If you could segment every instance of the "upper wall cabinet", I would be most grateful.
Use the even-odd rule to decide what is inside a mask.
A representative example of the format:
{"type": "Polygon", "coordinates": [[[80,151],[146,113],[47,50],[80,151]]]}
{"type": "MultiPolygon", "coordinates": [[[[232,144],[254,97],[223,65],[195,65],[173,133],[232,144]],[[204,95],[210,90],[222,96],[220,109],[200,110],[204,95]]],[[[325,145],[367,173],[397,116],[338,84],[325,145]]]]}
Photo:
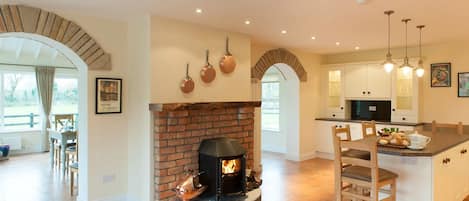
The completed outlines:
{"type": "Polygon", "coordinates": [[[394,122],[403,122],[418,123],[418,102],[419,104],[418,95],[419,91],[418,78],[413,71],[406,73],[401,69],[395,69],[393,72],[392,83],[393,87],[392,94],[392,113],[391,120],[394,122]]]}
{"type": "Polygon", "coordinates": [[[386,73],[381,65],[377,64],[350,64],[345,67],[345,99],[352,99],[359,100],[361,99],[366,100],[370,99],[377,100],[391,100],[391,75],[386,73]]]}
{"type": "Polygon", "coordinates": [[[323,86],[326,86],[325,92],[326,96],[326,109],[325,113],[326,117],[331,118],[345,118],[344,109],[345,105],[344,92],[344,71],[342,67],[334,66],[330,66],[322,69],[322,78],[323,78],[322,82],[323,86]]]}

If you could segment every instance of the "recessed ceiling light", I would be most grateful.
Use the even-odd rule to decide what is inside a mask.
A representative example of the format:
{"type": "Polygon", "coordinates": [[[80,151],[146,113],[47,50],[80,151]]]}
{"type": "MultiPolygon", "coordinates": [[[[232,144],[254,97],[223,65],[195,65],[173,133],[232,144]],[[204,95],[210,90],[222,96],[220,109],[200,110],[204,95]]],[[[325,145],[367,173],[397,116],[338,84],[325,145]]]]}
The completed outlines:
{"type": "Polygon", "coordinates": [[[195,10],[195,12],[200,14],[201,13],[203,12],[202,9],[198,8],[195,10]]]}
{"type": "Polygon", "coordinates": [[[316,37],[314,36],[311,37],[312,40],[316,40],[316,37]]]}
{"type": "Polygon", "coordinates": [[[247,20],[243,23],[245,23],[247,25],[251,24],[251,21],[247,20]]]}
{"type": "Polygon", "coordinates": [[[340,42],[336,42],[336,44],[335,42],[336,46],[340,46],[340,42]]]}
{"type": "Polygon", "coordinates": [[[286,34],[288,32],[286,30],[282,30],[281,32],[282,34],[286,34]]]}
{"type": "Polygon", "coordinates": [[[356,45],[355,50],[360,50],[360,48],[361,47],[357,46],[356,45]]]}

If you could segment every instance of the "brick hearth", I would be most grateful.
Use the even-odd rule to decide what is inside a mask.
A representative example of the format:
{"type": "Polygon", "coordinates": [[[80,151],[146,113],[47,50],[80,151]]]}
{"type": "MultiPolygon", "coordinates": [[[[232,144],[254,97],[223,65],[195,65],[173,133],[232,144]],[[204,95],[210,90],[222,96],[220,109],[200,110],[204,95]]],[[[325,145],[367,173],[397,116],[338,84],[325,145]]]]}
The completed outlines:
{"type": "Polygon", "coordinates": [[[155,200],[162,201],[172,200],[175,194],[171,189],[176,187],[177,183],[184,178],[186,171],[190,169],[198,171],[198,151],[200,143],[203,139],[207,139],[219,137],[226,137],[239,140],[247,151],[247,168],[252,168],[253,162],[254,116],[254,108],[260,106],[260,102],[217,102],[215,103],[166,104],[151,104],[149,109],[153,112],[154,128],[154,153],[155,161],[154,165],[155,185],[155,200]]]}

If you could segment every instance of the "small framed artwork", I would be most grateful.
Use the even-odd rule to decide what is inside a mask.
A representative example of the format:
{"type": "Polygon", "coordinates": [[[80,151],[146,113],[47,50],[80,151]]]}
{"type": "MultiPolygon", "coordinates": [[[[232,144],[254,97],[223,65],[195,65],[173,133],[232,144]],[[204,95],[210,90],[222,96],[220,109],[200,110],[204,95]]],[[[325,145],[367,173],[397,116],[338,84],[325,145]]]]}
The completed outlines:
{"type": "Polygon", "coordinates": [[[122,79],[116,78],[102,78],[98,77],[100,78],[96,78],[96,114],[122,113],[122,79]]]}
{"type": "Polygon", "coordinates": [[[431,64],[431,87],[451,87],[451,63],[434,63],[436,64],[431,64]]]}
{"type": "Polygon", "coordinates": [[[458,97],[469,97],[469,72],[460,72],[462,73],[458,73],[458,97]]]}

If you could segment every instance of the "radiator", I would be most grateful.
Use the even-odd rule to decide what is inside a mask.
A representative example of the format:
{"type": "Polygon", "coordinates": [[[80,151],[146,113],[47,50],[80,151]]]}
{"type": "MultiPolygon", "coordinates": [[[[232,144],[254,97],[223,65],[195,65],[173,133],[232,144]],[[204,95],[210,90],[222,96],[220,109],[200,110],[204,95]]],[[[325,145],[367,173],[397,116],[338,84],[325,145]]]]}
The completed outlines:
{"type": "Polygon", "coordinates": [[[21,137],[6,137],[2,138],[2,144],[6,144],[10,145],[10,150],[21,150],[22,148],[21,137]]]}

